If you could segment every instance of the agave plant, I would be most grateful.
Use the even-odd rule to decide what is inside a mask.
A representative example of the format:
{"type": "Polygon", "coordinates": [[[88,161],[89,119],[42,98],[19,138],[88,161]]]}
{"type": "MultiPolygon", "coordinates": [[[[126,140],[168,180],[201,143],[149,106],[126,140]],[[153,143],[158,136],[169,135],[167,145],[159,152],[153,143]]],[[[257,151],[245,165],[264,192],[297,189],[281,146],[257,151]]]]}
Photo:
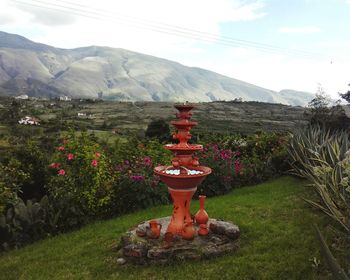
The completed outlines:
{"type": "Polygon", "coordinates": [[[47,213],[46,208],[47,210],[48,199],[45,195],[40,202],[33,202],[29,199],[25,204],[22,199],[18,198],[17,202],[7,209],[6,214],[0,214],[0,232],[2,235],[0,241],[2,247],[6,247],[9,243],[16,246],[24,244],[33,240],[41,238],[45,233],[45,229],[47,213]]]}
{"type": "Polygon", "coordinates": [[[305,129],[295,133],[291,138],[290,145],[288,150],[290,161],[292,168],[291,173],[308,180],[314,188],[320,198],[320,201],[313,201],[306,199],[312,205],[319,208],[336,221],[348,232],[350,232],[350,183],[349,179],[350,175],[350,142],[347,133],[343,131],[332,133],[319,127],[314,127],[305,129]]]}

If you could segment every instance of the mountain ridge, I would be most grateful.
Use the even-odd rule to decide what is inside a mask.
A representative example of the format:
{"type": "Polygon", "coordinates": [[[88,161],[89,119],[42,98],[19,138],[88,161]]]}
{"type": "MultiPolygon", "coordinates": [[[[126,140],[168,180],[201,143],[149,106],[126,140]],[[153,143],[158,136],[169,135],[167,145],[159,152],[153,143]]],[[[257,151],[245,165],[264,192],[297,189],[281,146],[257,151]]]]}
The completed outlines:
{"type": "Polygon", "coordinates": [[[0,94],[14,96],[22,94],[40,97],[54,97],[65,95],[75,98],[100,98],[109,100],[130,101],[146,101],[205,102],[221,100],[233,100],[239,98],[245,101],[254,101],[278,103],[304,106],[314,97],[310,93],[287,90],[277,92],[264,88],[198,67],[191,67],[166,59],[118,48],[95,46],[82,47],[71,49],[56,48],[48,45],[33,42],[25,37],[0,31],[0,94]]]}

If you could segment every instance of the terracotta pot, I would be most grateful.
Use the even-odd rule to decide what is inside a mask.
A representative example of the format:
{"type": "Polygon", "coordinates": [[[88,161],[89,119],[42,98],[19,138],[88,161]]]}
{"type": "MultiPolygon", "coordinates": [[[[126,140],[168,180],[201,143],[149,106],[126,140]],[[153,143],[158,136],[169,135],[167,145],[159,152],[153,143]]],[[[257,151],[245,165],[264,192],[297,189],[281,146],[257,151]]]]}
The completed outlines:
{"type": "Polygon", "coordinates": [[[192,240],[194,238],[195,234],[195,230],[193,224],[193,222],[191,221],[185,223],[182,231],[182,238],[188,240],[192,240]]]}
{"type": "Polygon", "coordinates": [[[161,231],[162,226],[159,222],[155,220],[151,220],[149,223],[151,232],[152,233],[152,237],[155,238],[159,238],[161,231]]]}
{"type": "Polygon", "coordinates": [[[207,225],[205,224],[200,224],[200,227],[198,231],[198,235],[203,236],[208,235],[209,231],[207,225]]]}
{"type": "Polygon", "coordinates": [[[198,211],[195,215],[195,219],[196,223],[200,225],[201,224],[206,224],[208,222],[209,218],[209,217],[207,213],[204,208],[206,196],[202,195],[200,195],[199,198],[200,205],[200,209],[198,211]]]}

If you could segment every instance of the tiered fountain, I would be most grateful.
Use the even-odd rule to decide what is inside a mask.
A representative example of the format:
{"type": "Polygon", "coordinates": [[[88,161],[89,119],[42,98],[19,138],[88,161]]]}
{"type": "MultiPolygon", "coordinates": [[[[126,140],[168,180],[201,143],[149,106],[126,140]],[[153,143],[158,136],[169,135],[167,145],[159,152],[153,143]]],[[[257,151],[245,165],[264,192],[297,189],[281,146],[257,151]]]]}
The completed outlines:
{"type": "Polygon", "coordinates": [[[171,220],[166,232],[171,235],[176,236],[181,236],[186,239],[191,239],[195,236],[195,231],[192,218],[190,212],[190,207],[192,196],[196,191],[198,186],[211,172],[210,167],[200,166],[197,158],[193,156],[194,153],[203,149],[202,145],[187,143],[191,138],[190,130],[198,123],[190,120],[192,115],[191,111],[194,107],[190,105],[175,105],[175,108],[180,112],[176,114],[177,120],[170,123],[177,129],[177,133],[173,133],[173,138],[179,140],[179,144],[168,144],[164,147],[173,152],[175,156],[172,160],[172,165],[168,166],[157,166],[154,171],[168,187],[168,190],[172,197],[174,206],[171,220]]]}
{"type": "Polygon", "coordinates": [[[205,196],[200,196],[200,209],[195,216],[191,215],[190,210],[191,200],[199,185],[212,171],[209,167],[201,166],[198,159],[194,154],[203,149],[202,145],[187,143],[191,138],[190,130],[198,123],[191,120],[193,105],[185,104],[174,106],[180,112],[176,113],[177,120],[170,122],[178,130],[173,134],[173,138],[178,140],[178,144],[168,144],[163,147],[175,153],[170,166],[158,166],[153,170],[167,186],[173,201],[173,212],[171,217],[165,217],[143,222],[131,229],[121,238],[119,263],[123,263],[127,260],[138,263],[159,262],[163,263],[173,259],[201,259],[219,255],[236,250],[237,246],[237,240],[240,234],[239,228],[232,223],[209,218],[204,208],[205,196]]]}

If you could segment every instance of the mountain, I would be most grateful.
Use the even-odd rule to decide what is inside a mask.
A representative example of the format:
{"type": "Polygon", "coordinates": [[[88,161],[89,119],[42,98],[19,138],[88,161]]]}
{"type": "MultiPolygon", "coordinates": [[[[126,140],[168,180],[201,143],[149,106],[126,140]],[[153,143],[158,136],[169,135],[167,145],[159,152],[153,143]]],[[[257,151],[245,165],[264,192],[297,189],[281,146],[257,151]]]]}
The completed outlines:
{"type": "Polygon", "coordinates": [[[301,93],[290,90],[277,92],[260,87],[207,70],[194,67],[188,67],[172,61],[130,51],[116,48],[94,46],[71,49],[62,49],[42,44],[36,43],[18,35],[0,32],[0,94],[16,96],[22,94],[39,97],[54,97],[65,95],[75,98],[101,98],[109,100],[144,101],[181,101],[202,102],[222,100],[232,100],[237,98],[256,101],[294,105],[306,105],[314,96],[309,93],[301,93]]]}

